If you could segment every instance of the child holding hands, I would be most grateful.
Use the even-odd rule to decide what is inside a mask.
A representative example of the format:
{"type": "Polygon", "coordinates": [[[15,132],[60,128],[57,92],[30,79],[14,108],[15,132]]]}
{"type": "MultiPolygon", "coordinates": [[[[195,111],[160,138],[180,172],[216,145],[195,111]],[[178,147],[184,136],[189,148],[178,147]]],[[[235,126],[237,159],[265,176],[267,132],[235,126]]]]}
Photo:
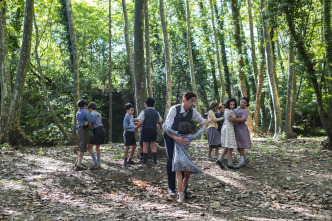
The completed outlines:
{"type": "Polygon", "coordinates": [[[231,169],[237,169],[233,165],[232,153],[233,149],[237,149],[237,143],[235,137],[235,135],[234,124],[228,120],[231,118],[236,118],[236,113],[235,115],[234,110],[237,106],[236,100],[233,97],[226,102],[226,108],[224,114],[224,123],[221,130],[221,146],[225,148],[222,153],[218,160],[217,159],[216,164],[218,164],[221,169],[225,169],[222,163],[222,160],[226,153],[228,154],[228,168],[231,169]]]}
{"type": "Polygon", "coordinates": [[[208,125],[209,125],[213,122],[206,120],[204,126],[195,134],[190,134],[191,130],[190,123],[182,121],[178,127],[178,131],[171,129],[164,125],[163,130],[178,137],[182,137],[189,142],[184,146],[180,144],[175,141],[175,146],[172,167],[172,171],[176,173],[177,185],[179,196],[178,202],[184,202],[184,196],[187,192],[187,188],[191,172],[192,173],[197,173],[201,171],[201,169],[195,165],[188,154],[189,147],[189,143],[193,140],[199,138],[203,133],[208,125]],[[185,173],[183,178],[182,173],[185,173]]]}

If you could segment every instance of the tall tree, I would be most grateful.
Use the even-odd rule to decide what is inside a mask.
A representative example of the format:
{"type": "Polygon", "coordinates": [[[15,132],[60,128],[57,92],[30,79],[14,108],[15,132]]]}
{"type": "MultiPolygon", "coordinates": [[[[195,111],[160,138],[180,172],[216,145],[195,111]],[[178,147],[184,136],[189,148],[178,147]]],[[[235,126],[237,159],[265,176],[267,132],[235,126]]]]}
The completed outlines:
{"type": "Polygon", "coordinates": [[[1,135],[3,134],[3,130],[6,126],[8,121],[8,117],[11,95],[11,82],[9,66],[8,47],[7,27],[6,22],[6,2],[5,0],[1,0],[0,3],[0,73],[1,95],[1,111],[0,120],[1,118],[0,125],[0,144],[1,142],[1,135]]]}
{"type": "Polygon", "coordinates": [[[112,97],[113,95],[112,74],[112,0],[109,0],[109,63],[108,67],[109,75],[109,134],[109,143],[112,143],[113,129],[112,131],[113,126],[113,122],[112,124],[113,118],[113,107],[112,109],[113,101],[112,97]]]}
{"type": "Polygon", "coordinates": [[[241,36],[240,20],[239,15],[240,17],[238,2],[238,0],[231,0],[232,15],[232,19],[234,24],[235,31],[234,29],[234,38],[236,43],[236,47],[238,54],[239,58],[238,73],[239,71],[240,88],[241,88],[242,96],[247,96],[246,84],[245,79],[244,68],[245,70],[244,60],[243,55],[244,57],[243,48],[242,50],[243,44],[243,40],[241,36]]]}
{"type": "Polygon", "coordinates": [[[150,45],[150,39],[149,37],[150,33],[149,28],[150,30],[149,19],[149,15],[148,0],[145,0],[144,14],[145,20],[145,42],[146,60],[146,66],[145,64],[146,76],[147,80],[148,94],[149,97],[153,97],[152,83],[151,74],[151,64],[150,45]]]}
{"type": "Polygon", "coordinates": [[[32,28],[34,12],[34,0],[26,0],[25,5],[24,23],[23,32],[23,39],[20,53],[20,57],[17,69],[15,81],[12,94],[11,99],[8,116],[8,122],[6,126],[2,132],[4,134],[3,138],[0,142],[5,142],[7,141],[12,144],[30,144],[31,142],[25,135],[20,126],[20,116],[23,100],[23,95],[26,78],[28,68],[30,59],[31,46],[32,32],[32,28]]]}
{"type": "Polygon", "coordinates": [[[69,34],[69,49],[71,58],[72,70],[74,82],[74,100],[73,98],[75,108],[74,119],[71,136],[69,143],[75,143],[76,139],[75,140],[76,134],[76,113],[78,110],[76,103],[80,98],[79,76],[79,64],[78,49],[77,44],[76,33],[74,24],[73,13],[72,7],[71,0],[61,0],[66,12],[67,30],[69,34]]]}
{"type": "MultiPolygon", "coordinates": [[[[189,61],[190,67],[190,71],[192,87],[194,93],[198,96],[197,86],[196,83],[194,66],[193,59],[191,41],[191,32],[190,13],[189,0],[186,0],[186,15],[187,33],[187,46],[189,61]]],[[[198,113],[201,113],[201,109],[199,100],[197,100],[197,104],[196,104],[198,113]]]]}
{"type": "Polygon", "coordinates": [[[161,22],[163,31],[164,43],[165,56],[166,76],[166,88],[167,86],[166,95],[165,115],[165,119],[166,118],[168,111],[168,110],[171,106],[172,90],[171,68],[170,53],[168,37],[168,33],[165,15],[164,6],[164,2],[163,0],[159,0],[159,6],[161,22]]]}
{"type": "Polygon", "coordinates": [[[324,2],[323,9],[324,7],[324,35],[326,46],[326,53],[328,70],[331,78],[332,76],[332,39],[331,20],[331,0],[326,0],[322,1],[324,2]]]}
{"type": "Polygon", "coordinates": [[[215,27],[214,16],[212,0],[209,0],[210,7],[211,19],[211,23],[213,31],[214,40],[215,46],[216,55],[218,68],[219,76],[221,84],[221,96],[220,103],[222,103],[224,102],[225,94],[225,87],[224,78],[221,69],[221,65],[219,53],[219,48],[217,36],[215,27]]]}
{"type": "Polygon", "coordinates": [[[296,31],[294,22],[294,18],[295,4],[294,0],[288,0],[288,6],[284,8],[289,29],[293,39],[294,39],[295,45],[302,60],[306,68],[307,72],[307,77],[311,82],[315,91],[318,108],[319,115],[324,128],[325,128],[327,135],[329,144],[328,144],[331,149],[332,147],[332,118],[327,117],[331,111],[325,112],[324,107],[324,103],[322,94],[321,87],[317,79],[316,74],[315,65],[313,61],[312,54],[308,52],[303,41],[303,37],[296,31]]]}
{"type": "Polygon", "coordinates": [[[230,73],[228,65],[227,57],[226,52],[225,36],[224,23],[225,17],[225,13],[227,6],[227,1],[225,0],[221,3],[221,11],[222,12],[218,13],[218,8],[216,4],[214,6],[216,14],[217,19],[218,31],[218,37],[220,44],[221,50],[221,54],[224,71],[225,81],[226,81],[225,84],[226,91],[229,98],[232,97],[231,88],[231,84],[230,73]]]}
{"type": "Polygon", "coordinates": [[[34,25],[36,42],[35,45],[34,53],[37,64],[37,69],[41,79],[41,85],[43,92],[43,97],[46,104],[51,115],[52,119],[57,127],[58,127],[63,136],[64,140],[66,141],[68,140],[68,136],[63,126],[54,110],[53,106],[52,106],[50,101],[48,97],[48,91],[45,82],[45,77],[43,71],[43,69],[41,65],[40,58],[38,53],[38,49],[41,38],[39,38],[39,33],[36,20],[36,18],[34,15],[34,25]]]}
{"type": "MultiPolygon", "coordinates": [[[[258,133],[259,116],[260,116],[261,104],[264,103],[264,99],[262,99],[262,91],[264,78],[265,68],[265,62],[264,43],[263,39],[262,28],[260,28],[261,32],[261,35],[259,36],[260,44],[260,49],[261,57],[259,75],[257,81],[256,103],[255,107],[254,116],[254,132],[257,133],[258,133]]],[[[262,108],[263,110],[263,105],[262,108]]]]}
{"type": "MultiPolygon", "coordinates": [[[[133,88],[135,88],[135,77],[133,55],[132,51],[131,46],[129,35],[129,24],[128,20],[127,9],[126,0],[122,0],[122,4],[124,21],[124,30],[126,47],[128,60],[131,77],[133,88]]],[[[136,97],[135,99],[136,102],[136,97]]],[[[136,96],[136,94],[134,95],[136,96]]]]}
{"type": "Polygon", "coordinates": [[[276,74],[275,61],[273,52],[272,48],[271,39],[269,31],[269,27],[266,15],[266,2],[265,0],[261,0],[260,6],[261,10],[261,14],[263,29],[263,33],[265,45],[265,50],[267,65],[269,83],[271,96],[273,105],[274,123],[274,137],[278,136],[281,132],[282,125],[282,121],[280,105],[278,89],[277,90],[276,74]]]}
{"type": "Polygon", "coordinates": [[[252,9],[252,5],[251,0],[247,0],[248,11],[249,19],[250,35],[251,53],[252,61],[252,65],[254,73],[256,83],[257,85],[258,79],[258,71],[256,59],[255,45],[254,36],[253,26],[252,9]]]}
{"type": "Polygon", "coordinates": [[[287,102],[285,115],[285,121],[284,130],[286,134],[286,138],[295,138],[298,136],[293,132],[292,127],[292,122],[294,113],[293,110],[295,105],[296,91],[296,84],[295,63],[295,58],[292,39],[290,36],[289,45],[289,59],[288,57],[289,62],[288,67],[288,74],[287,95],[287,102]]]}
{"type": "Polygon", "coordinates": [[[144,42],[143,38],[144,34],[144,10],[145,0],[137,0],[135,1],[134,24],[134,59],[135,81],[136,106],[137,112],[140,113],[144,108],[144,103],[147,97],[146,78],[144,70],[144,42]]]}

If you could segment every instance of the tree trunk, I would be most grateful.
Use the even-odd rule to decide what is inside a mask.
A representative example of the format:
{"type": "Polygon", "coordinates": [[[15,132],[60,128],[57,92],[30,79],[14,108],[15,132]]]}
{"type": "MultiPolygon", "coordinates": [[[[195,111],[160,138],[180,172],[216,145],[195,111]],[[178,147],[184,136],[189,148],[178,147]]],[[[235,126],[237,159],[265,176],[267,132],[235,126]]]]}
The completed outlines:
{"type": "Polygon", "coordinates": [[[292,128],[293,110],[295,105],[296,89],[296,77],[294,64],[295,62],[295,57],[293,48],[292,37],[290,37],[289,44],[289,57],[288,74],[287,95],[287,101],[285,117],[285,121],[284,130],[286,134],[286,138],[295,138],[298,136],[293,132],[292,128]]]}
{"type": "Polygon", "coordinates": [[[218,68],[219,76],[221,84],[221,96],[220,103],[224,103],[225,95],[225,85],[223,75],[221,69],[221,65],[219,53],[219,48],[217,36],[215,28],[214,18],[214,14],[213,9],[212,0],[209,0],[210,5],[211,19],[211,23],[213,32],[215,47],[216,52],[216,56],[218,68]]]}
{"type": "Polygon", "coordinates": [[[4,135],[4,130],[2,130],[6,127],[8,120],[8,116],[10,104],[11,94],[11,80],[9,67],[8,42],[7,32],[6,19],[6,4],[4,0],[0,0],[0,6],[2,5],[2,7],[0,7],[0,69],[1,99],[1,104],[0,127],[0,144],[3,143],[2,140],[2,135],[4,135]]]}
{"type": "Polygon", "coordinates": [[[276,72],[274,58],[269,30],[268,22],[267,22],[265,14],[265,9],[266,5],[265,0],[261,0],[261,13],[264,37],[264,42],[266,43],[265,50],[267,63],[268,75],[270,89],[273,106],[274,118],[274,137],[277,137],[281,132],[282,125],[282,121],[280,105],[276,79],[276,72]]]}
{"type": "Polygon", "coordinates": [[[216,74],[215,67],[215,63],[213,59],[212,60],[212,56],[208,56],[210,57],[209,59],[211,67],[211,71],[213,79],[214,96],[214,100],[215,100],[219,101],[220,99],[218,88],[218,84],[216,74]]]}
{"type": "Polygon", "coordinates": [[[229,70],[226,52],[225,40],[224,27],[224,22],[222,18],[224,15],[224,8],[227,8],[227,2],[228,1],[224,0],[221,7],[222,8],[221,13],[218,13],[218,8],[216,4],[214,6],[217,18],[217,23],[219,32],[219,36],[218,38],[220,43],[221,51],[222,62],[224,70],[225,81],[225,89],[229,99],[230,98],[232,97],[231,86],[231,79],[230,75],[231,75],[229,70]]]}
{"type": "Polygon", "coordinates": [[[281,70],[282,76],[285,76],[285,71],[283,62],[281,52],[278,33],[277,30],[275,33],[277,37],[276,43],[277,45],[277,53],[278,57],[281,70]]]}
{"type": "Polygon", "coordinates": [[[109,143],[112,143],[112,131],[113,125],[112,120],[113,120],[112,116],[113,116],[112,112],[113,108],[112,107],[113,103],[112,94],[113,96],[112,89],[113,91],[112,78],[112,48],[111,46],[112,40],[112,0],[109,0],[109,134],[108,132],[109,138],[109,143]]]}
{"type": "MultiPolygon", "coordinates": [[[[324,10],[324,33],[326,48],[326,54],[329,77],[332,77],[332,39],[331,20],[331,11],[330,13],[331,5],[331,0],[324,0],[324,6],[323,4],[324,10]]],[[[330,112],[329,118],[331,119],[332,117],[332,113],[330,112]]],[[[330,88],[329,88],[332,92],[332,84],[330,84],[330,88]]]]}
{"type": "Polygon", "coordinates": [[[250,35],[251,50],[252,64],[255,78],[255,82],[257,86],[258,80],[258,71],[256,59],[255,46],[254,35],[253,26],[252,9],[252,5],[251,0],[247,0],[248,10],[249,19],[250,35]]]}
{"type": "Polygon", "coordinates": [[[262,98],[262,90],[264,78],[265,66],[265,56],[263,44],[264,44],[263,38],[263,34],[262,33],[259,39],[260,43],[260,48],[261,58],[259,76],[257,80],[257,84],[256,101],[255,109],[254,114],[254,132],[257,133],[258,133],[259,130],[258,129],[259,119],[261,107],[261,103],[264,102],[262,98]]]}
{"type": "Polygon", "coordinates": [[[38,29],[35,16],[34,15],[34,20],[35,36],[36,40],[35,47],[34,53],[35,51],[35,57],[37,64],[37,69],[41,79],[41,84],[43,92],[43,97],[46,104],[50,112],[52,119],[53,120],[55,124],[59,129],[62,134],[65,141],[68,141],[69,138],[65,130],[55,112],[49,100],[48,95],[48,91],[45,84],[45,79],[43,71],[41,66],[40,59],[38,53],[38,47],[40,42],[38,29]]]}
{"type": "Polygon", "coordinates": [[[290,6],[285,9],[285,12],[290,32],[297,48],[298,50],[299,55],[303,61],[308,73],[308,79],[312,82],[313,86],[316,96],[318,108],[318,110],[322,124],[326,131],[329,143],[329,147],[332,148],[332,119],[327,118],[328,114],[324,111],[324,105],[321,90],[315,74],[314,64],[310,53],[308,53],[305,47],[304,43],[299,36],[295,29],[294,20],[294,1],[292,0],[290,2],[290,6]]]}
{"type": "Polygon", "coordinates": [[[240,85],[242,96],[247,96],[247,92],[246,87],[244,69],[245,69],[244,64],[242,48],[242,44],[243,40],[242,41],[240,30],[239,11],[238,4],[237,0],[231,0],[232,16],[233,21],[235,30],[234,31],[234,36],[236,44],[236,48],[239,56],[240,56],[238,69],[239,73],[238,74],[240,82],[240,85]]]}
{"type": "Polygon", "coordinates": [[[144,7],[145,13],[144,12],[145,20],[145,41],[146,59],[146,74],[148,91],[148,95],[149,97],[153,97],[152,83],[151,76],[151,60],[150,49],[149,30],[149,13],[148,4],[148,0],[146,0],[145,3],[145,9],[144,7]]]}
{"type": "Polygon", "coordinates": [[[66,0],[66,8],[68,23],[68,28],[70,40],[71,54],[72,67],[74,82],[74,108],[75,106],[74,120],[72,130],[71,137],[69,141],[70,144],[74,144],[76,141],[75,136],[76,138],[76,112],[78,111],[77,102],[80,98],[79,77],[79,63],[78,50],[76,36],[72,9],[71,0],[66,0]]]}
{"type": "Polygon", "coordinates": [[[32,31],[32,27],[34,12],[34,0],[26,0],[25,7],[24,21],[23,34],[23,38],[22,45],[20,53],[20,57],[16,74],[16,77],[13,89],[10,105],[8,117],[8,123],[6,127],[5,126],[5,131],[9,131],[8,133],[6,132],[4,137],[4,141],[7,141],[13,145],[20,144],[28,145],[32,143],[25,135],[20,126],[20,117],[21,109],[23,101],[23,95],[25,82],[30,59],[31,45],[32,31]]]}
{"type": "Polygon", "coordinates": [[[266,134],[268,130],[268,126],[267,124],[268,118],[267,120],[268,116],[268,112],[267,109],[265,105],[265,100],[266,94],[267,93],[263,92],[261,98],[261,128],[262,134],[266,134]]]}
{"type": "MultiPolygon", "coordinates": [[[[129,67],[131,76],[132,84],[132,85],[134,89],[136,84],[135,81],[135,77],[134,66],[133,55],[129,38],[129,25],[127,11],[126,1],[124,0],[122,0],[122,4],[124,21],[124,28],[125,40],[127,52],[129,67]]],[[[135,99],[136,102],[136,97],[135,99]]],[[[136,94],[134,95],[136,96],[136,94]]]]}
{"type": "Polygon", "coordinates": [[[145,0],[135,0],[134,25],[134,59],[135,81],[136,106],[137,113],[139,113],[145,109],[144,103],[147,97],[146,76],[145,77],[144,66],[145,63],[144,58],[144,38],[143,40],[144,34],[144,10],[145,0]]]}
{"type": "Polygon", "coordinates": [[[166,95],[165,115],[165,119],[166,119],[168,112],[168,111],[171,106],[172,87],[171,72],[171,68],[170,53],[168,37],[168,33],[165,15],[164,8],[164,2],[163,0],[159,0],[159,6],[161,21],[163,32],[164,41],[165,55],[166,76],[166,88],[167,86],[166,95]]]}
{"type": "MultiPolygon", "coordinates": [[[[191,43],[191,39],[190,16],[189,2],[190,1],[186,0],[186,15],[187,33],[187,45],[190,68],[190,71],[192,87],[194,93],[196,94],[197,98],[199,97],[198,94],[196,83],[194,66],[193,59],[191,43]]],[[[201,115],[201,109],[199,99],[197,99],[196,108],[197,106],[197,110],[201,115]]]]}

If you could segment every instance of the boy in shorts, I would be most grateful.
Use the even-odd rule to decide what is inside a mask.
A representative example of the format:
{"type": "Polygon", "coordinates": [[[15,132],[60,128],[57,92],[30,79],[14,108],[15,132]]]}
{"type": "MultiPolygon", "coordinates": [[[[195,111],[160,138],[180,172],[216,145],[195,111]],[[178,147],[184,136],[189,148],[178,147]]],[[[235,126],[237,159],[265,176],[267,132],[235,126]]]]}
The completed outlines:
{"type": "Polygon", "coordinates": [[[105,130],[102,123],[102,119],[101,115],[97,110],[97,105],[95,102],[91,102],[88,106],[88,109],[90,113],[88,116],[88,120],[92,127],[93,136],[92,137],[88,146],[88,151],[91,156],[93,160],[93,166],[90,168],[91,170],[100,168],[100,158],[101,160],[100,153],[100,144],[104,144],[105,134],[105,130]],[[95,144],[96,146],[97,158],[96,156],[92,149],[95,144]]]}
{"type": "Polygon", "coordinates": [[[124,156],[124,167],[130,166],[130,164],[134,164],[136,163],[132,160],[136,147],[136,142],[135,133],[134,135],[135,130],[134,128],[135,126],[134,121],[137,121],[137,118],[133,118],[134,110],[135,109],[133,104],[129,103],[128,102],[125,106],[126,114],[123,121],[123,125],[124,133],[123,133],[125,149],[124,156]],[[129,153],[130,146],[132,146],[132,147],[130,154],[129,159],[127,162],[128,151],[129,153]]]}
{"type": "Polygon", "coordinates": [[[142,126],[141,137],[141,138],[143,142],[143,163],[139,166],[143,167],[147,167],[147,161],[148,149],[149,143],[150,143],[152,155],[154,163],[154,167],[159,165],[157,161],[157,150],[156,146],[157,134],[157,124],[159,125],[159,129],[162,129],[162,119],[159,113],[154,109],[155,107],[155,102],[154,98],[147,98],[145,102],[145,107],[146,109],[141,112],[138,118],[139,122],[133,129],[137,129],[142,126]]]}
{"type": "Polygon", "coordinates": [[[80,108],[77,113],[76,116],[77,123],[76,128],[76,133],[78,144],[79,149],[78,158],[75,169],[79,171],[87,169],[82,165],[82,162],[84,154],[87,150],[87,140],[86,142],[87,134],[87,129],[84,125],[87,120],[88,122],[88,113],[87,106],[88,104],[86,100],[80,99],[77,103],[78,107],[80,108]]]}

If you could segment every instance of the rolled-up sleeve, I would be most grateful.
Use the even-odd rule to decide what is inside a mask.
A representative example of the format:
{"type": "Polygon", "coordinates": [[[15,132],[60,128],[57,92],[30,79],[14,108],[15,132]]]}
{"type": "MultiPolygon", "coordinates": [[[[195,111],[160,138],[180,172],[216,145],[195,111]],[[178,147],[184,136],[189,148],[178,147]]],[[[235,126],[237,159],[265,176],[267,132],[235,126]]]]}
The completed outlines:
{"type": "Polygon", "coordinates": [[[195,121],[195,122],[201,124],[199,125],[203,125],[205,123],[205,119],[194,109],[193,110],[193,115],[192,120],[195,121]]]}
{"type": "Polygon", "coordinates": [[[176,115],[176,106],[172,106],[169,111],[166,119],[164,125],[165,125],[169,128],[171,128],[174,122],[174,119],[176,115]]]}

